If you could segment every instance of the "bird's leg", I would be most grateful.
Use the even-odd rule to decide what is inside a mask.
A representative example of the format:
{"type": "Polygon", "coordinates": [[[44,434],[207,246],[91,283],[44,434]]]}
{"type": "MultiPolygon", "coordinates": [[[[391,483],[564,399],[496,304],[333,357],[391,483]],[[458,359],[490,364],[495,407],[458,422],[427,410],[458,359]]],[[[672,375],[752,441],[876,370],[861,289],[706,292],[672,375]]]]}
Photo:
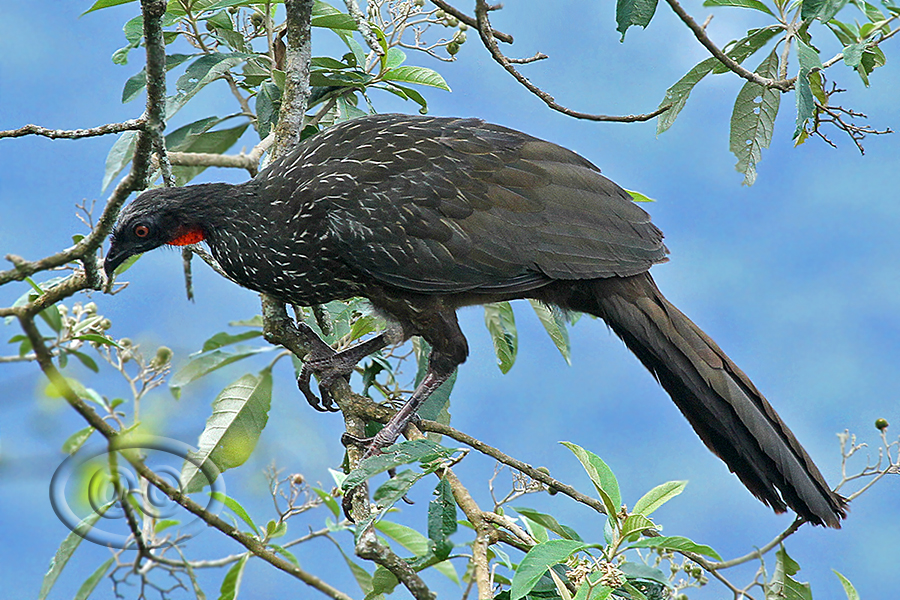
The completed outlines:
{"type": "MultiPolygon", "coordinates": [[[[380,454],[382,449],[394,443],[407,426],[416,416],[416,412],[434,391],[449,378],[453,371],[448,374],[439,374],[430,369],[424,378],[408,401],[398,410],[377,434],[368,440],[355,438],[345,434],[342,438],[342,442],[346,444],[351,443],[364,444],[368,442],[366,450],[362,457],[364,459],[380,454]]],[[[345,492],[342,502],[342,507],[345,515],[351,522],[355,521],[351,513],[353,499],[360,486],[345,492]]],[[[404,501],[411,503],[404,495],[404,501]]]]}
{"type": "Polygon", "coordinates": [[[387,346],[390,342],[389,335],[384,332],[338,353],[322,340],[306,323],[298,323],[298,327],[307,329],[303,332],[309,339],[312,349],[303,360],[303,365],[297,379],[298,387],[315,410],[333,412],[339,410],[327,389],[340,377],[348,377],[363,358],[387,346]],[[312,392],[310,382],[313,372],[318,379],[321,399],[312,392]]]}
{"type": "Polygon", "coordinates": [[[434,391],[448,379],[453,372],[441,376],[430,369],[410,398],[372,439],[365,453],[363,458],[379,454],[383,448],[394,443],[412,419],[416,417],[416,412],[434,391]]]}

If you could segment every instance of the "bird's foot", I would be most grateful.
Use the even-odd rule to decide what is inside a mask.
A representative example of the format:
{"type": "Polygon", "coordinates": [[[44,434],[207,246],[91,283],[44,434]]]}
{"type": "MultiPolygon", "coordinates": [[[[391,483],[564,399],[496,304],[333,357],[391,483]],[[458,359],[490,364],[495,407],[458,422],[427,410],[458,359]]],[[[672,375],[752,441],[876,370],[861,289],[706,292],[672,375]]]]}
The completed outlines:
{"type": "Polygon", "coordinates": [[[335,412],[339,410],[328,389],[341,378],[349,380],[357,362],[348,360],[329,347],[330,354],[322,352],[312,353],[306,357],[297,379],[298,387],[312,407],[321,412],[335,412]],[[311,390],[311,377],[314,373],[318,381],[319,397],[311,390]]]}
{"type": "Polygon", "coordinates": [[[337,352],[313,333],[309,340],[313,350],[304,358],[302,367],[297,379],[298,387],[312,407],[321,412],[335,412],[339,409],[329,391],[330,386],[342,378],[348,380],[358,363],[368,355],[385,347],[388,339],[384,332],[366,341],[337,352]],[[318,379],[320,396],[316,396],[311,389],[311,377],[314,373],[318,379]]]}

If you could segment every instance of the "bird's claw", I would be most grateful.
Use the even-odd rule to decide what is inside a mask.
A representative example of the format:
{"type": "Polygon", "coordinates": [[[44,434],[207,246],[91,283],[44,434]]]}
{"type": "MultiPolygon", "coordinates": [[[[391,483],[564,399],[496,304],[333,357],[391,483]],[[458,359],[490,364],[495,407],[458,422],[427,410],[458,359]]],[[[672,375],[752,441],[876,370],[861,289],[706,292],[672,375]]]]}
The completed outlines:
{"type": "Polygon", "coordinates": [[[316,410],[322,412],[337,412],[339,409],[328,389],[340,378],[348,379],[353,370],[353,365],[348,365],[334,359],[338,354],[333,352],[325,358],[306,357],[297,379],[297,385],[309,404],[316,410]],[[319,397],[311,390],[311,377],[314,372],[319,382],[319,397]]]}

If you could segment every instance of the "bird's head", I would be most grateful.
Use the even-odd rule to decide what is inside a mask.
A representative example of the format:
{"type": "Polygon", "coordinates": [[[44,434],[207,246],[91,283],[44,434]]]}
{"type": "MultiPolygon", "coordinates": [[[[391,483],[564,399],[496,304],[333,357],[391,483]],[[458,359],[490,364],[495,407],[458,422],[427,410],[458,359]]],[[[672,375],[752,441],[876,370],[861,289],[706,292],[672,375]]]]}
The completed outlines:
{"type": "Polygon", "coordinates": [[[205,238],[203,221],[199,213],[203,205],[197,202],[201,197],[196,189],[203,186],[189,186],[181,188],[160,188],[144,192],[123,210],[111,234],[111,244],[104,263],[104,269],[108,277],[129,257],[149,251],[164,245],[175,245],[179,246],[197,243],[205,238]]]}

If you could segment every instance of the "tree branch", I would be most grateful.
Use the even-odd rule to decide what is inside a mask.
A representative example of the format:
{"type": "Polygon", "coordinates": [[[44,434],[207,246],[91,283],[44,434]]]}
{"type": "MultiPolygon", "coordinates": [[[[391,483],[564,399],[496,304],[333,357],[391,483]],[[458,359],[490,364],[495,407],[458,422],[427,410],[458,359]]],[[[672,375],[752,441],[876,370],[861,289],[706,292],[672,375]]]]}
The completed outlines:
{"type": "Polygon", "coordinates": [[[241,152],[235,155],[228,155],[208,153],[180,152],[169,152],[168,157],[172,165],[232,168],[246,169],[252,178],[257,174],[262,156],[272,145],[275,139],[274,133],[271,133],[261,141],[248,153],[241,152]]]}
{"type": "Polygon", "coordinates": [[[371,50],[379,57],[384,55],[384,50],[381,46],[377,37],[371,27],[365,15],[361,10],[356,0],[344,0],[349,14],[355,21],[358,29],[364,39],[371,50]]]}
{"type": "Polygon", "coordinates": [[[694,34],[698,41],[716,58],[730,70],[742,78],[767,88],[775,88],[785,92],[793,88],[794,80],[783,79],[777,80],[766,78],[743,67],[717,47],[707,35],[704,28],[693,19],[676,0],[665,0],[676,14],[694,34]]]}
{"type": "Polygon", "coordinates": [[[286,82],[280,110],[278,124],[275,129],[275,138],[272,154],[273,158],[277,157],[299,142],[308,101],[311,91],[309,83],[311,52],[311,21],[313,0],[285,0],[287,36],[287,47],[285,53],[286,82]]]}
{"type": "MultiPolygon", "coordinates": [[[[494,59],[523,86],[543,101],[548,107],[559,112],[575,118],[601,122],[640,122],[649,120],[658,116],[670,108],[670,104],[661,106],[651,113],[619,116],[585,113],[568,108],[556,102],[552,96],[532,83],[513,66],[512,61],[500,51],[488,18],[488,13],[492,8],[483,0],[476,0],[476,21],[475,26],[484,45],[494,59]]],[[[519,62],[530,62],[538,58],[532,58],[519,62]]]]}
{"type": "Polygon", "coordinates": [[[107,124],[92,128],[69,130],[51,129],[32,124],[26,125],[17,129],[0,131],[0,138],[15,138],[30,135],[36,135],[56,139],[77,139],[105,135],[133,130],[144,130],[146,125],[144,118],[128,120],[124,122],[107,124]]]}
{"type": "MultiPolygon", "coordinates": [[[[452,15],[460,21],[474,28],[478,27],[476,19],[460,11],[443,0],[432,0],[432,3],[448,14],[452,15]]],[[[491,28],[490,32],[493,38],[508,44],[512,44],[514,40],[513,36],[491,28]]]]}

